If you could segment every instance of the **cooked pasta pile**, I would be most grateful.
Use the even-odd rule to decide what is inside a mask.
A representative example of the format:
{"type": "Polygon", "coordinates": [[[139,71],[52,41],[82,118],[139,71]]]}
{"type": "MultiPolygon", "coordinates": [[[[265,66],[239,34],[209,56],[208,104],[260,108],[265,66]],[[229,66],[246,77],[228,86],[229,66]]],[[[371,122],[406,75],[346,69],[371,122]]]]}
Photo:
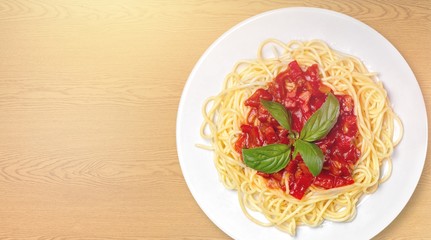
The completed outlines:
{"type": "Polygon", "coordinates": [[[225,79],[222,90],[218,95],[208,98],[203,107],[204,122],[201,128],[202,137],[210,140],[211,144],[207,149],[214,151],[214,161],[221,181],[227,188],[237,190],[239,201],[244,212],[252,221],[264,226],[274,226],[294,236],[298,225],[318,226],[325,220],[341,222],[350,220],[356,215],[356,206],[361,196],[376,191],[380,183],[384,182],[390,175],[392,166],[391,157],[394,146],[402,139],[402,126],[398,117],[394,114],[382,83],[378,81],[375,74],[369,72],[357,58],[332,50],[324,42],[317,40],[301,42],[293,41],[286,43],[273,39],[269,39],[261,44],[258,50],[257,59],[238,62],[225,79]],[[256,170],[246,167],[233,147],[241,131],[240,126],[245,122],[249,109],[243,102],[257,89],[265,87],[293,60],[297,61],[301,67],[305,68],[314,64],[318,64],[322,82],[337,94],[349,95],[353,98],[359,133],[356,145],[362,153],[352,174],[355,184],[327,190],[311,186],[300,201],[279,189],[267,188],[266,179],[256,174],[256,170]],[[267,219],[264,223],[250,216],[249,210],[261,212],[267,219]],[[275,57],[265,58],[262,51],[268,47],[274,47],[275,57]],[[398,138],[394,140],[394,129],[396,123],[401,130],[398,138]],[[385,172],[381,169],[385,165],[385,172]]]}

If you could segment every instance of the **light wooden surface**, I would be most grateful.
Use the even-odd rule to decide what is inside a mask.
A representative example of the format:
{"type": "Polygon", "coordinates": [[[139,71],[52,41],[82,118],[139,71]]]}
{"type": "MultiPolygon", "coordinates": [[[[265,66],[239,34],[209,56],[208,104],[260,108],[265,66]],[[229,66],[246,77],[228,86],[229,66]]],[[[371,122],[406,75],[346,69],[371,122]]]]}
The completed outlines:
{"type": "MultiPolygon", "coordinates": [[[[407,60],[416,75],[428,106],[431,102],[431,1],[333,1],[325,3],[320,1],[173,1],[31,0],[1,0],[0,6],[0,239],[230,239],[202,213],[192,197],[182,176],[176,151],[175,134],[176,113],[182,89],[193,66],[209,45],[224,32],[237,23],[258,13],[277,8],[295,6],[310,6],[332,9],[352,16],[375,28],[394,44],[407,60]]],[[[429,227],[431,215],[431,164],[427,162],[420,182],[410,202],[396,220],[374,239],[431,239],[429,227]]]]}

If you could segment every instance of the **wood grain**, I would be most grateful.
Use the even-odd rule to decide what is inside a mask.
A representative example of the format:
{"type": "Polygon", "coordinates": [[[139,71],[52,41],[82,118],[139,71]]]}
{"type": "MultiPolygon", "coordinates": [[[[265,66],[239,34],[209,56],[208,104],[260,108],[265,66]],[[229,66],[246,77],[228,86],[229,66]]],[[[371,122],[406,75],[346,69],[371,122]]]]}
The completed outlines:
{"type": "MultiPolygon", "coordinates": [[[[182,89],[193,66],[209,45],[224,32],[237,23],[256,14],[272,9],[295,6],[327,8],[353,16],[379,31],[395,45],[410,64],[421,86],[428,108],[431,101],[431,75],[429,69],[431,58],[431,1],[319,1],[315,0],[297,1],[153,1],[126,0],[122,1],[10,0],[2,0],[0,4],[0,156],[0,239],[72,240],[77,239],[230,239],[209,220],[196,204],[188,190],[180,170],[176,151],[175,134],[176,113],[182,89]]],[[[411,200],[398,218],[374,239],[431,239],[428,223],[431,216],[431,165],[427,162],[420,182],[411,200]]]]}

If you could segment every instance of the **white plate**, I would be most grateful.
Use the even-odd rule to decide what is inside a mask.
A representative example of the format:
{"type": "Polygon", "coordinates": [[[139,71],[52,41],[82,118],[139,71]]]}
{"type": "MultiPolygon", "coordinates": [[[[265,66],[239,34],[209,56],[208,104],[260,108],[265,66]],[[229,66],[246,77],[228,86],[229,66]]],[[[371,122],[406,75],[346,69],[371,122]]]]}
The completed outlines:
{"type": "Polygon", "coordinates": [[[298,227],[297,239],[347,239],[370,239],[392,222],[405,206],[413,193],[421,175],[427,150],[427,116],[422,94],[414,75],[405,60],[392,44],[376,31],[354,18],[332,11],[313,8],[287,8],[267,12],[245,20],[228,31],[215,41],[202,56],[191,73],[183,91],[177,115],[177,147],[180,163],[184,177],[193,196],[206,215],[222,230],[235,239],[284,239],[292,239],[289,235],[276,229],[258,226],[246,218],[240,208],[235,191],[226,190],[219,180],[213,161],[213,153],[195,147],[195,143],[206,143],[200,138],[199,129],[202,122],[201,110],[202,104],[207,97],[215,95],[220,91],[224,78],[238,60],[256,58],[257,48],[262,41],[268,38],[275,38],[283,41],[321,39],[328,43],[331,48],[359,57],[371,71],[378,72],[380,80],[384,83],[395,111],[401,118],[405,128],[403,140],[393,154],[393,172],[391,178],[379,187],[378,191],[361,202],[355,219],[347,223],[334,223],[326,221],[322,226],[316,228],[298,227]]]}

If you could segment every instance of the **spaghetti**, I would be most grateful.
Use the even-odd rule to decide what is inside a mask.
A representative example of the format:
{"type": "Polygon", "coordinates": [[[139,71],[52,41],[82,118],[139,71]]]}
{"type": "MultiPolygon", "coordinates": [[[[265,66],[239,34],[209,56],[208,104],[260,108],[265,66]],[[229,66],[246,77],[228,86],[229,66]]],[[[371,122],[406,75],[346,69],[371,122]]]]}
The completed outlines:
{"type": "Polygon", "coordinates": [[[386,181],[390,175],[392,166],[391,156],[394,146],[398,144],[402,136],[402,126],[400,120],[392,110],[385,90],[381,82],[376,81],[376,75],[367,70],[359,59],[330,49],[324,42],[317,40],[303,42],[293,41],[286,43],[273,39],[269,39],[262,43],[258,50],[257,59],[238,62],[227,76],[223,84],[222,91],[217,95],[207,99],[202,110],[204,121],[201,127],[201,136],[211,141],[211,146],[200,146],[214,152],[214,161],[221,181],[226,188],[237,190],[239,202],[246,216],[259,225],[275,227],[292,235],[296,234],[296,228],[301,225],[318,226],[325,220],[341,222],[350,220],[356,215],[356,205],[362,195],[376,191],[380,183],[386,181]],[[301,67],[305,68],[318,63],[320,76],[323,84],[328,87],[336,94],[351,96],[354,102],[354,113],[357,117],[357,122],[359,135],[356,144],[361,153],[352,173],[354,184],[331,189],[322,189],[312,185],[300,201],[280,189],[268,188],[266,179],[260,176],[257,171],[245,166],[240,155],[235,149],[235,143],[241,133],[240,125],[244,123],[250,110],[244,103],[257,89],[267,86],[291,61],[297,61],[301,67]],[[267,58],[263,56],[263,49],[273,45],[275,57],[267,58]],[[259,221],[250,214],[249,210],[262,213],[267,221],[259,221]],[[394,140],[395,123],[399,126],[401,134],[394,140]]]}

